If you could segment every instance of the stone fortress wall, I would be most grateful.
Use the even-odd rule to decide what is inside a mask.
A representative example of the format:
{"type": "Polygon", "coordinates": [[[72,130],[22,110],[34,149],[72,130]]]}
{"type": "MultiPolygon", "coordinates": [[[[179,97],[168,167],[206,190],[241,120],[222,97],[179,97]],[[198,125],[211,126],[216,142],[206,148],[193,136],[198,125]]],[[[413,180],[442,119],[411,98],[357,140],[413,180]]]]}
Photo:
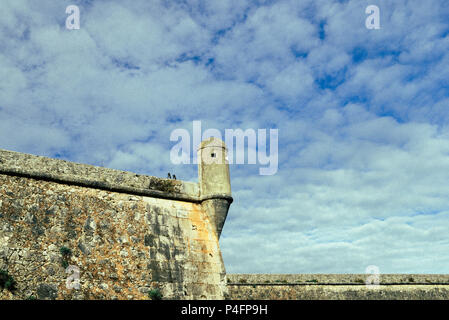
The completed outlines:
{"type": "Polygon", "coordinates": [[[369,275],[365,274],[227,274],[228,298],[234,300],[352,300],[364,300],[368,299],[381,300],[449,300],[449,274],[379,274],[379,286],[366,286],[366,280],[369,275]]]}
{"type": "Polygon", "coordinates": [[[0,290],[0,299],[148,299],[149,290],[158,289],[165,299],[223,299],[226,294],[225,270],[218,241],[232,199],[229,180],[229,166],[215,161],[226,158],[224,143],[212,139],[203,142],[199,149],[199,183],[194,183],[153,177],[2,150],[0,152],[0,270],[6,271],[16,281],[16,291],[0,290]],[[67,265],[79,268],[80,290],[67,287],[67,265]]]}
{"type": "MultiPolygon", "coordinates": [[[[222,141],[212,138],[201,143],[198,152],[198,183],[159,178],[3,150],[0,150],[0,272],[6,272],[16,281],[15,290],[0,289],[0,299],[149,299],[148,291],[158,289],[166,299],[449,299],[449,275],[380,275],[380,286],[374,290],[365,286],[366,275],[295,274],[291,275],[259,274],[226,274],[219,244],[219,238],[232,200],[230,182],[229,167],[226,161],[226,147],[222,141]],[[68,287],[68,265],[79,269],[79,289],[68,287]]],[[[0,274],[0,287],[4,275],[0,274]]]]}

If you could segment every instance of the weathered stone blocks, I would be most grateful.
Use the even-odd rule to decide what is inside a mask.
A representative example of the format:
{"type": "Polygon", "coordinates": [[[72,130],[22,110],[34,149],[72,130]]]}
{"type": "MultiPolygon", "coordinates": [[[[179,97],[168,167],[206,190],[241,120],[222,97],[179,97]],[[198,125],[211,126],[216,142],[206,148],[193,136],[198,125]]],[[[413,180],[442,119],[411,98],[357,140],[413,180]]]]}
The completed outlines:
{"type": "Polygon", "coordinates": [[[159,287],[165,299],[198,299],[223,298],[226,290],[224,275],[225,271],[219,248],[216,227],[211,224],[208,213],[201,204],[200,188],[197,184],[170,181],[123,172],[4,151],[0,151],[3,161],[0,165],[0,267],[12,274],[17,282],[17,290],[12,294],[5,290],[0,293],[0,299],[25,299],[30,296],[42,299],[148,299],[148,290],[159,287]],[[66,283],[68,276],[65,263],[79,268],[80,289],[68,288],[66,283]],[[70,248],[71,255],[63,257],[60,251],[62,247],[70,248]]]}

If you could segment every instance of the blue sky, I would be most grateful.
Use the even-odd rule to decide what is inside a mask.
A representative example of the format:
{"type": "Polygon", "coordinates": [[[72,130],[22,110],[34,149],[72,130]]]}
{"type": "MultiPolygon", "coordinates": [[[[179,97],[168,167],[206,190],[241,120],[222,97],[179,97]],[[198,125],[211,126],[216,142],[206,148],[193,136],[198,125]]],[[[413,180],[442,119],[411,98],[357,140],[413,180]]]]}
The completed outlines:
{"type": "Polygon", "coordinates": [[[363,273],[368,265],[377,265],[382,273],[447,273],[449,264],[449,85],[449,1],[373,1],[354,0],[342,1],[299,0],[289,1],[74,1],[45,1],[1,0],[0,29],[0,148],[165,177],[168,171],[176,173],[179,179],[195,181],[197,174],[195,165],[171,165],[170,160],[170,133],[177,128],[191,129],[193,120],[201,120],[203,129],[279,129],[279,171],[273,176],[258,176],[258,165],[231,166],[231,181],[234,199],[220,241],[228,273],[363,273]],[[65,30],[65,7],[77,4],[81,11],[81,30],[65,30]],[[365,26],[367,5],[379,5],[381,30],[368,30],[365,26]]]}

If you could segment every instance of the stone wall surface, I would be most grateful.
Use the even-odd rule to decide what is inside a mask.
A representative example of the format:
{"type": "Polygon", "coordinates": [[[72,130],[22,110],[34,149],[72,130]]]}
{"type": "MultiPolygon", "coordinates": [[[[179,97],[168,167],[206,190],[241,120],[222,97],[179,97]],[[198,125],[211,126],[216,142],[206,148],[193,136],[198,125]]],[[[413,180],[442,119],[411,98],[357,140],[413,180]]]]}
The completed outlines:
{"type": "Polygon", "coordinates": [[[208,215],[198,200],[198,187],[191,183],[156,178],[39,157],[0,151],[0,270],[6,270],[16,281],[16,291],[0,290],[0,299],[26,299],[30,297],[41,299],[148,299],[148,290],[158,288],[165,299],[222,299],[226,293],[225,272],[215,228],[210,222],[208,215]],[[67,265],[76,266],[80,271],[80,290],[67,288],[67,265]],[[70,249],[70,254],[60,253],[63,247],[70,249]],[[129,188],[140,189],[134,195],[129,188]]]}
{"type": "Polygon", "coordinates": [[[228,290],[228,299],[237,300],[241,299],[246,300],[277,300],[281,299],[290,300],[360,300],[371,299],[380,300],[384,299],[399,300],[449,299],[449,275],[427,274],[381,274],[378,287],[367,287],[365,281],[369,275],[365,274],[227,274],[228,290]]]}

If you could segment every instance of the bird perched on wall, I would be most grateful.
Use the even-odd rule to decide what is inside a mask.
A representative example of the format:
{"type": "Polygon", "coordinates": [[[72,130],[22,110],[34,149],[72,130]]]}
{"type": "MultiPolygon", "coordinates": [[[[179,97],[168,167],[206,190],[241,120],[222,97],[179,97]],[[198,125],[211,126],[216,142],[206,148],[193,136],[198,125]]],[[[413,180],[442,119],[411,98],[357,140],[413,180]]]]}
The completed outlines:
{"type": "Polygon", "coordinates": [[[170,173],[168,173],[167,178],[170,179],[172,178],[170,173]]]}
{"type": "Polygon", "coordinates": [[[177,175],[173,174],[173,179],[176,180],[176,176],[177,175]]]}

